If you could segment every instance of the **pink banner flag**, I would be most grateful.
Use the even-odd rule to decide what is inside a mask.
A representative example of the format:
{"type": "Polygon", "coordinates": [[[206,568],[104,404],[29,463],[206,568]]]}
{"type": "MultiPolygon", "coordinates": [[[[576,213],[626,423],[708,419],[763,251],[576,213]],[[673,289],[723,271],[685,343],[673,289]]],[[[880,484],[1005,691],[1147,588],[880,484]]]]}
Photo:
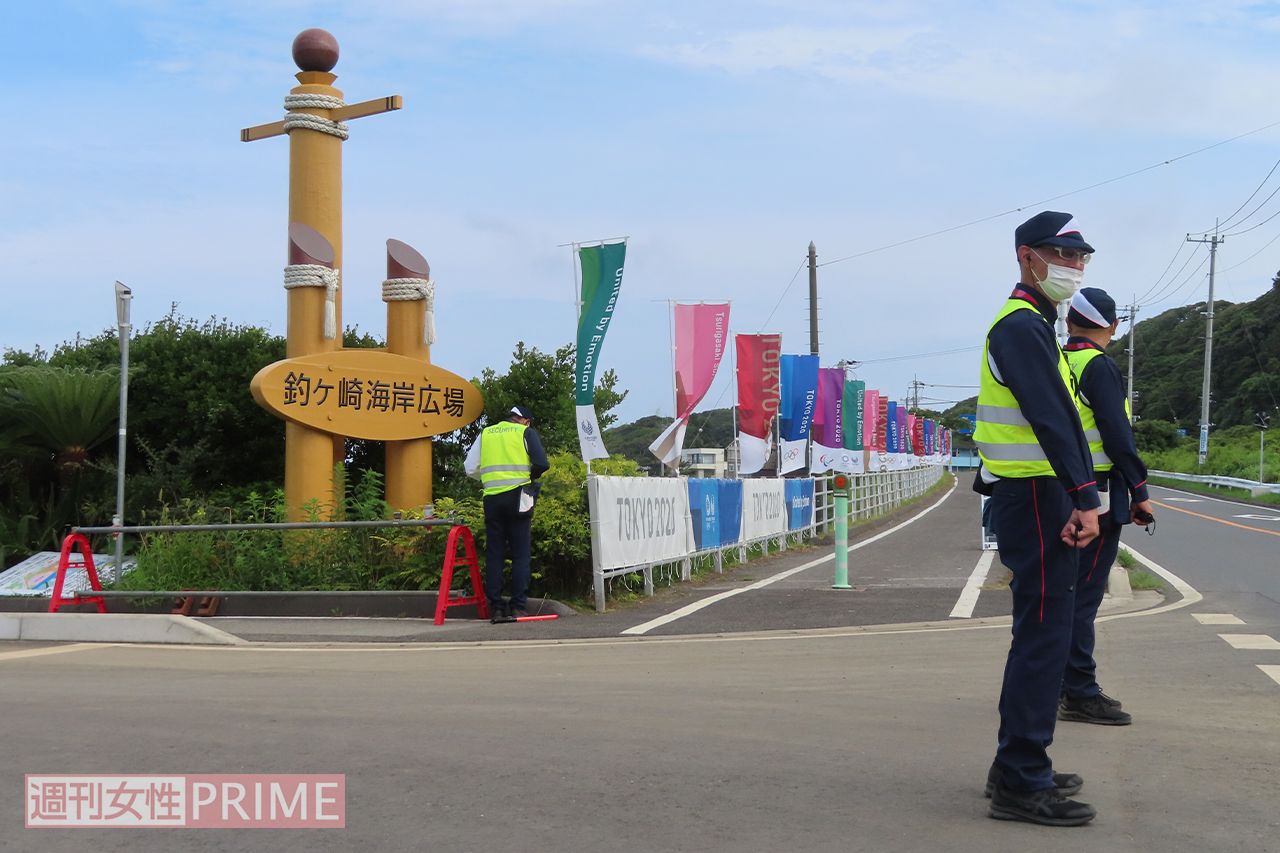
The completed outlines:
{"type": "Polygon", "coordinates": [[[865,448],[874,450],[878,449],[877,438],[877,426],[879,422],[879,410],[880,392],[876,390],[866,390],[865,395],[864,420],[864,434],[863,443],[865,448]]]}
{"type": "Polygon", "coordinates": [[[708,391],[722,359],[726,347],[730,307],[728,303],[710,303],[684,304],[677,303],[674,307],[675,337],[675,381],[677,410],[675,421],[651,444],[650,449],[665,465],[677,465],[683,445],[685,430],[689,416],[708,391]]]}

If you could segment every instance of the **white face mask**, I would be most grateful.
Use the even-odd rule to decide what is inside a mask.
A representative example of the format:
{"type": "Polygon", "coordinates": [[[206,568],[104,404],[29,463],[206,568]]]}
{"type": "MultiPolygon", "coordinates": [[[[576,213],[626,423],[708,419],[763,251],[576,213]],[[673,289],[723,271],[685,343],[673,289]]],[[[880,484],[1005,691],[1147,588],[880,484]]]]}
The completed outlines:
{"type": "MultiPolygon", "coordinates": [[[[1037,283],[1048,298],[1055,302],[1060,302],[1070,299],[1080,287],[1083,275],[1083,270],[1046,262],[1047,270],[1046,277],[1042,280],[1037,278],[1037,283]]],[[[1043,257],[1036,253],[1043,261],[1043,257]]]]}

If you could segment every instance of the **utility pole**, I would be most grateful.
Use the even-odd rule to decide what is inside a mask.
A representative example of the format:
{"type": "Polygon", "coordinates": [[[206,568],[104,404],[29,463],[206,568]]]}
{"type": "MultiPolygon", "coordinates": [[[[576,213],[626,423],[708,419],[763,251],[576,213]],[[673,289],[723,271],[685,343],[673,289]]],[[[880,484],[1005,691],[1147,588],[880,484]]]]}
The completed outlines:
{"type": "Polygon", "coordinates": [[[1135,301],[1130,305],[1129,328],[1129,338],[1127,351],[1128,357],[1127,374],[1128,372],[1127,399],[1131,419],[1134,408],[1134,361],[1136,350],[1136,317],[1138,309],[1135,301]]]}
{"type": "Polygon", "coordinates": [[[919,411],[919,390],[921,386],[925,384],[918,380],[918,377],[914,376],[911,385],[912,390],[910,395],[912,400],[911,411],[918,413],[919,411]]]}
{"type": "Polygon", "coordinates": [[[1265,483],[1265,434],[1269,425],[1270,415],[1260,412],[1257,413],[1257,426],[1259,430],[1260,440],[1259,471],[1259,476],[1258,481],[1260,485],[1265,483]]]}
{"type": "Polygon", "coordinates": [[[819,355],[818,311],[817,306],[817,278],[816,245],[811,241],[808,248],[809,284],[809,312],[810,334],[810,354],[819,355]]]}
{"type": "Polygon", "coordinates": [[[1203,467],[1207,458],[1208,442],[1212,354],[1214,307],[1214,292],[1216,257],[1216,251],[1219,244],[1225,242],[1225,237],[1218,235],[1216,223],[1215,230],[1211,238],[1186,238],[1188,242],[1210,243],[1210,260],[1209,285],[1206,318],[1206,329],[1199,442],[1198,464],[1203,467]]]}

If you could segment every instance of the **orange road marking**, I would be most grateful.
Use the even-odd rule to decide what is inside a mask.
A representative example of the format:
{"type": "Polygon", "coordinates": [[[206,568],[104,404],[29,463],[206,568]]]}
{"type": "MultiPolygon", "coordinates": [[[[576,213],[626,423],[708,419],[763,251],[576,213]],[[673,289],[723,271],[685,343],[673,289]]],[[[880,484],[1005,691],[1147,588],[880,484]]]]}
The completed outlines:
{"type": "Polygon", "coordinates": [[[1254,527],[1196,512],[1164,503],[1156,500],[1151,500],[1153,504],[1162,508],[1183,513],[1204,519],[1238,528],[1251,531],[1280,537],[1280,532],[1254,527]]]}

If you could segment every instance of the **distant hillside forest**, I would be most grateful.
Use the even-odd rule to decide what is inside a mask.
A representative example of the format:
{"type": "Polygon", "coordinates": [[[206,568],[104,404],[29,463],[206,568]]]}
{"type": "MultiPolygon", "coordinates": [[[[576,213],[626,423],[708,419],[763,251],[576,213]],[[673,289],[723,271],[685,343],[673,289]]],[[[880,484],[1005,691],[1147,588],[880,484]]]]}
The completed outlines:
{"type": "MultiPolygon", "coordinates": [[[[1211,419],[1214,429],[1253,424],[1258,412],[1273,413],[1280,404],[1280,288],[1274,286],[1266,293],[1251,302],[1237,303],[1215,300],[1214,336],[1211,384],[1211,419]]],[[[1193,434],[1198,431],[1204,354],[1206,301],[1169,310],[1136,325],[1135,415],[1144,419],[1169,421],[1193,434]]],[[[1128,371],[1127,337],[1119,336],[1107,350],[1124,373],[1128,371]]]]}

